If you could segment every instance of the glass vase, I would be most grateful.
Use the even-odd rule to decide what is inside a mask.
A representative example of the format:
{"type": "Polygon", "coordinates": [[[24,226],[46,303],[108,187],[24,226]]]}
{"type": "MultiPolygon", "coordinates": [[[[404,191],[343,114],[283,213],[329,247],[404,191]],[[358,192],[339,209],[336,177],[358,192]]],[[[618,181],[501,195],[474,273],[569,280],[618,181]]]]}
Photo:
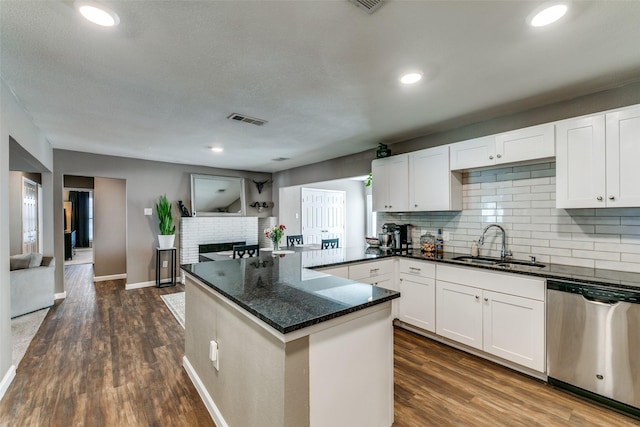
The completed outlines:
{"type": "Polygon", "coordinates": [[[280,240],[272,239],[273,247],[273,251],[279,251],[280,247],[280,240]]]}

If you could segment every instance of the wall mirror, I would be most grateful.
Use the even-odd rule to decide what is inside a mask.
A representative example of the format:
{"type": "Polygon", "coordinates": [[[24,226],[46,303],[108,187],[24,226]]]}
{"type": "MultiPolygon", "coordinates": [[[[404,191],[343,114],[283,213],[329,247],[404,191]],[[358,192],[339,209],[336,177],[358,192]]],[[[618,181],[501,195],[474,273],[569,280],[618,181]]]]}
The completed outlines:
{"type": "Polygon", "coordinates": [[[191,208],[193,216],[243,216],[246,214],[245,198],[245,181],[243,178],[218,176],[195,174],[191,174],[191,208]]]}

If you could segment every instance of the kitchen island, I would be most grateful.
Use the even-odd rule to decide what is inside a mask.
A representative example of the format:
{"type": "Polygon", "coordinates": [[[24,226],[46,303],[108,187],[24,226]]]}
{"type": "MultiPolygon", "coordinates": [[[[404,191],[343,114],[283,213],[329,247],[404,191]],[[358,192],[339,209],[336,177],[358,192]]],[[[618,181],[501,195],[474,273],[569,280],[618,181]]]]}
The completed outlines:
{"type": "Polygon", "coordinates": [[[400,293],[303,268],[302,252],[279,257],[265,251],[260,257],[207,262],[182,266],[186,276],[185,349],[184,365],[218,426],[390,426],[393,422],[393,339],[391,300],[399,297],[400,293]]]}

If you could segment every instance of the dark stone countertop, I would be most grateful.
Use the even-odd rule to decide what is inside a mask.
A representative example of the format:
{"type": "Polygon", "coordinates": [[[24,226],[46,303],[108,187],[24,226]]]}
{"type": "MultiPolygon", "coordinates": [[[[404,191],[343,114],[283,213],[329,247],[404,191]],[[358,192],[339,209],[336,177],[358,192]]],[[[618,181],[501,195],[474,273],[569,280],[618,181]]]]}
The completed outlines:
{"type": "Polygon", "coordinates": [[[512,273],[539,277],[553,280],[585,283],[607,287],[614,287],[638,290],[640,286],[640,273],[598,269],[549,263],[545,263],[543,268],[524,265],[514,265],[508,268],[494,265],[472,264],[462,261],[454,260],[454,258],[469,254],[449,253],[445,252],[442,256],[427,256],[417,251],[409,251],[397,252],[370,247],[366,248],[355,247],[341,249],[343,252],[341,260],[337,254],[326,258],[329,262],[322,264],[319,258],[313,266],[305,263],[305,267],[323,267],[336,266],[377,259],[382,259],[396,256],[400,257],[434,262],[506,273],[512,273]]]}
{"type": "MultiPolygon", "coordinates": [[[[279,332],[285,334],[382,303],[399,297],[401,293],[310,270],[303,267],[304,252],[296,252],[282,257],[274,256],[269,252],[261,252],[260,257],[237,259],[231,259],[227,256],[223,256],[214,261],[182,265],[183,270],[269,325],[279,332]]],[[[326,251],[314,251],[320,255],[328,255],[326,251]]]]}

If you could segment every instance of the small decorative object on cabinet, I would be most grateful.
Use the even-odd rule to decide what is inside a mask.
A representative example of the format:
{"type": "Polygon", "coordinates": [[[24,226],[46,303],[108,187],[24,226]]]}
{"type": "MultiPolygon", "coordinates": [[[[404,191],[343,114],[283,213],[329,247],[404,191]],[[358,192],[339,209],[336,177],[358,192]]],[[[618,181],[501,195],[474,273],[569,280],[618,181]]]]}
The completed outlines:
{"type": "Polygon", "coordinates": [[[380,143],[379,142],[378,147],[378,148],[376,152],[376,158],[385,158],[390,156],[391,155],[391,151],[387,146],[386,144],[380,143]]]}
{"type": "Polygon", "coordinates": [[[173,247],[175,236],[175,227],[172,216],[171,205],[165,195],[161,196],[156,204],[156,211],[158,216],[159,226],[158,244],[160,249],[169,249],[173,247]]]}

